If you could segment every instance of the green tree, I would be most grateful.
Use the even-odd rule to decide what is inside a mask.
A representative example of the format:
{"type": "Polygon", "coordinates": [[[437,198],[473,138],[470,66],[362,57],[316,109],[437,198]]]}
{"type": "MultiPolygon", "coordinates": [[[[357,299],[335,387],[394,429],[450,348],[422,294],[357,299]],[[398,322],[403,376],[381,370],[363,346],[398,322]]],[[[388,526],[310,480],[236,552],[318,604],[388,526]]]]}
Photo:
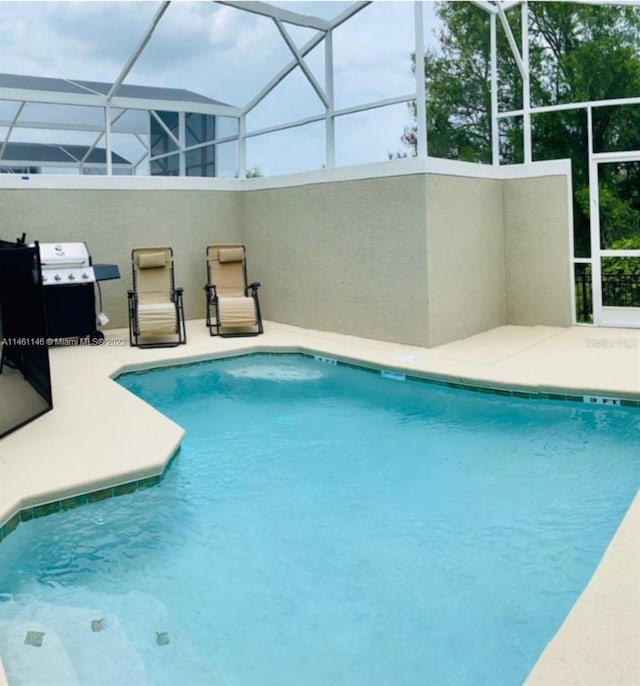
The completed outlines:
{"type": "MultiPolygon", "coordinates": [[[[640,91],[640,8],[634,7],[575,4],[570,2],[529,2],[529,15],[531,103],[538,106],[614,98],[637,97],[640,91]]],[[[490,41],[488,13],[468,2],[442,2],[437,4],[436,13],[442,24],[438,49],[426,51],[425,62],[429,154],[433,156],[487,163],[491,161],[490,84],[490,41]]],[[[576,254],[589,255],[588,207],[581,198],[588,187],[588,167],[586,163],[588,136],[587,120],[584,110],[536,114],[532,119],[532,143],[534,159],[572,159],[576,201],[574,205],[576,254]]],[[[640,148],[640,106],[598,108],[594,110],[594,148],[596,152],[640,148]]],[[[499,106],[502,111],[519,109],[522,105],[522,82],[502,28],[498,27],[499,106]]],[[[500,120],[500,154],[503,162],[522,162],[522,117],[500,120]]],[[[618,212],[611,240],[627,237],[632,234],[633,213],[618,212]]],[[[515,37],[520,35],[521,12],[515,9],[506,13],[515,37]]],[[[625,183],[640,189],[640,167],[628,168],[625,183]]],[[[405,130],[402,140],[408,147],[416,147],[416,129],[412,127],[405,130]]],[[[620,181],[613,172],[600,183],[613,184],[620,181]]]]}

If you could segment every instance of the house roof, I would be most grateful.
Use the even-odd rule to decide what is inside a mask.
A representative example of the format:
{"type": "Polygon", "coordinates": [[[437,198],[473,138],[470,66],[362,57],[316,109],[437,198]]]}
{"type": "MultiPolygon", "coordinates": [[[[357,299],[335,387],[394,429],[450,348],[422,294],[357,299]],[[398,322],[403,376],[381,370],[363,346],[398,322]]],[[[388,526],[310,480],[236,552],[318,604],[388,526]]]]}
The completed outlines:
{"type": "MultiPolygon", "coordinates": [[[[98,106],[103,107],[106,103],[106,97],[113,85],[113,83],[24,75],[0,73],[0,99],[21,101],[98,106]]],[[[121,84],[111,100],[112,107],[143,109],[150,109],[237,115],[236,107],[185,89],[127,84],[121,84]]]]}
{"type": "MultiPolygon", "coordinates": [[[[36,143],[8,142],[0,162],[0,167],[27,165],[38,166],[43,165],[55,165],[78,164],[90,150],[90,146],[69,144],[54,144],[36,143]]],[[[106,165],[106,148],[95,147],[88,155],[84,163],[88,165],[106,165]]],[[[117,165],[131,165],[130,161],[116,153],[112,152],[112,164],[117,165]]]]}
{"type": "MultiPolygon", "coordinates": [[[[112,87],[112,83],[94,81],[76,80],[0,73],[0,88],[24,89],[77,94],[91,93],[95,94],[106,95],[112,87]]],[[[183,89],[122,84],[117,91],[119,96],[152,100],[156,99],[163,100],[186,101],[216,105],[226,105],[227,103],[212,99],[191,91],[183,89]]]]}

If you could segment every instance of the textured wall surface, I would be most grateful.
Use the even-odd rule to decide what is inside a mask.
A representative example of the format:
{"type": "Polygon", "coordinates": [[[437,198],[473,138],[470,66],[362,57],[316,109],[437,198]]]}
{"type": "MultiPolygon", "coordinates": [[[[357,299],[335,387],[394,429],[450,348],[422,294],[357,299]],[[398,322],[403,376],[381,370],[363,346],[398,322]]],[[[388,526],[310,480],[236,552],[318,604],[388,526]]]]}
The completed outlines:
{"type": "Polygon", "coordinates": [[[321,182],[262,189],[230,190],[0,189],[0,237],[12,240],[26,231],[28,241],[86,241],[95,263],[118,263],[122,279],[102,283],[103,309],[111,318],[110,327],[126,326],[126,290],[131,287],[130,252],[134,246],[170,245],[174,248],[177,284],[184,287],[187,318],[204,318],[205,246],[217,242],[244,242],[248,249],[248,279],[262,281],[261,302],[265,318],[298,326],[431,347],[487,330],[505,323],[568,326],[571,322],[570,300],[567,178],[562,175],[502,181],[441,173],[414,173],[400,176],[321,182]]]}
{"type": "Polygon", "coordinates": [[[570,241],[568,227],[568,197],[567,190],[568,178],[561,176],[504,180],[505,254],[507,309],[507,319],[509,324],[528,325],[568,326],[572,323],[570,272],[570,241]]]}
{"type": "Polygon", "coordinates": [[[502,181],[429,174],[426,181],[428,280],[429,300],[429,345],[435,346],[506,324],[503,229],[502,181]]]}
{"type": "Polygon", "coordinates": [[[427,345],[427,308],[424,175],[317,184],[278,189],[243,192],[242,234],[250,260],[250,276],[264,283],[261,299],[267,318],[295,325],[398,342],[427,345]]]}
{"type": "Polygon", "coordinates": [[[138,246],[171,245],[174,250],[176,285],[184,287],[184,299],[187,318],[204,318],[205,248],[208,243],[238,241],[240,224],[240,193],[224,191],[80,190],[54,190],[27,189],[23,190],[0,190],[0,237],[12,240],[26,231],[28,241],[54,242],[85,241],[95,263],[117,263],[122,277],[118,280],[102,282],[103,308],[110,318],[109,328],[127,326],[126,293],[131,286],[131,249],[138,246]]]}

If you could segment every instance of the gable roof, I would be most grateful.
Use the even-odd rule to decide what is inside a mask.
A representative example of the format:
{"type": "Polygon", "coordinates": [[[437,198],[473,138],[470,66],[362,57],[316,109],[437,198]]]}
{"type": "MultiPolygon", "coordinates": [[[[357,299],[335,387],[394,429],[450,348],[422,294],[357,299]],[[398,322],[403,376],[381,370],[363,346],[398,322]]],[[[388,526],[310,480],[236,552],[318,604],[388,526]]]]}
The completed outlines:
{"type": "MultiPolygon", "coordinates": [[[[35,102],[97,106],[103,107],[106,103],[106,96],[112,87],[113,83],[0,73],[0,99],[35,102]]],[[[237,115],[239,111],[236,107],[185,89],[121,84],[111,101],[111,106],[138,109],[152,109],[219,114],[237,115]]]]}
{"type": "MultiPolygon", "coordinates": [[[[90,150],[90,146],[69,144],[54,144],[36,143],[8,142],[0,162],[0,167],[25,166],[57,165],[78,164],[90,150]]],[[[95,147],[88,155],[84,165],[106,165],[106,148],[95,147]]],[[[130,166],[132,162],[112,151],[112,164],[117,165],[125,165],[130,166]]]]}

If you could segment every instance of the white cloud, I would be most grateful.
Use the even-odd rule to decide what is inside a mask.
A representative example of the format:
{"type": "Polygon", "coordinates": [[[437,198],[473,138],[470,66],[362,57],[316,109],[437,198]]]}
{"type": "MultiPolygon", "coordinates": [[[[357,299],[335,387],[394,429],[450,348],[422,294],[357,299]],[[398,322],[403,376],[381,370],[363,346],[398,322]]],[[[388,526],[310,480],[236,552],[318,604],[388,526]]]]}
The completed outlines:
{"type": "Polygon", "coordinates": [[[2,2],[2,20],[0,24],[0,58],[4,72],[99,80],[111,80],[115,78],[129,55],[133,51],[153,12],[155,3],[65,2],[2,2]]]}

